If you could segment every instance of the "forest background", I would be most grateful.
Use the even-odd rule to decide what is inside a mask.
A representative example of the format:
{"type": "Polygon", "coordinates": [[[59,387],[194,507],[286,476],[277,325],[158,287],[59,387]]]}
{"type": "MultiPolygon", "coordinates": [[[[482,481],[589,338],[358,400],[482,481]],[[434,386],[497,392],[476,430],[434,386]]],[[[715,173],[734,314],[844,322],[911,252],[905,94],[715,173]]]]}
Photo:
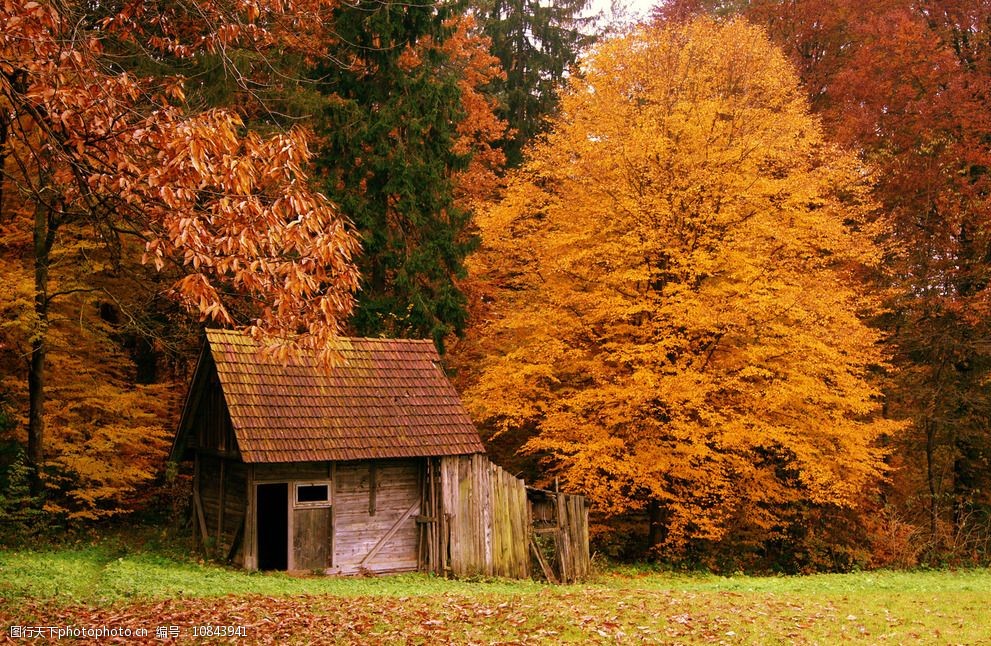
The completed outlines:
{"type": "Polygon", "coordinates": [[[327,350],[335,334],[432,337],[497,463],[538,483],[554,477],[593,500],[596,549],[613,557],[733,570],[799,571],[986,562],[991,552],[988,284],[991,244],[987,182],[991,128],[991,11],[982,1],[669,1],[657,7],[649,24],[602,31],[581,0],[456,2],[424,5],[324,0],[155,1],[102,4],[1,0],[0,13],[0,517],[7,542],[152,512],[168,523],[183,518],[186,479],[164,460],[205,325],[241,325],[278,353],[327,350]]]}

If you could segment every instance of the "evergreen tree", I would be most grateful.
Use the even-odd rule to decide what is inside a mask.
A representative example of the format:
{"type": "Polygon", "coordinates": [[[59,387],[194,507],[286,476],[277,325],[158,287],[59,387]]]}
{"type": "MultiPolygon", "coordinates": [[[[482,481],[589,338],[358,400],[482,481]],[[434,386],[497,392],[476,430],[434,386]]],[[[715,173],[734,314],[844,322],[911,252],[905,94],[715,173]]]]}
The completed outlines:
{"type": "Polygon", "coordinates": [[[466,300],[456,282],[464,274],[463,261],[475,241],[467,230],[471,216],[453,201],[454,173],[467,166],[468,156],[456,152],[457,126],[464,117],[456,69],[439,46],[450,29],[445,23],[445,12],[430,4],[400,4],[363,0],[355,4],[341,4],[334,18],[339,41],[332,61],[317,69],[320,86],[327,99],[316,124],[322,147],[318,155],[325,178],[324,192],[351,218],[362,236],[361,288],[351,326],[358,335],[430,336],[441,350],[446,335],[462,332],[466,321],[466,300]]]}
{"type": "Polygon", "coordinates": [[[505,143],[504,148],[509,165],[516,166],[521,162],[523,147],[544,129],[544,119],[555,111],[558,100],[558,89],[576,62],[582,50],[595,40],[589,33],[591,18],[581,16],[589,5],[588,0],[482,0],[479,4],[484,33],[492,39],[492,53],[498,57],[506,74],[505,80],[494,82],[494,89],[503,101],[505,117],[514,133],[505,143]]]}

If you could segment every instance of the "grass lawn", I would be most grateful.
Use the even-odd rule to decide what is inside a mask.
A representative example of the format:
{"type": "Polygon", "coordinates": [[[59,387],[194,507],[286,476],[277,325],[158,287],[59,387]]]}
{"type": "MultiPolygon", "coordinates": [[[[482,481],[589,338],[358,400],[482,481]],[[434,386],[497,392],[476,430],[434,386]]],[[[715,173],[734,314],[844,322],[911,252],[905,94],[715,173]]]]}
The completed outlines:
{"type": "MultiPolygon", "coordinates": [[[[175,626],[182,630],[178,642],[205,641],[193,635],[194,626],[241,626],[247,639],[211,638],[212,642],[410,644],[459,643],[574,643],[877,644],[991,644],[991,570],[863,573],[796,577],[727,577],[609,570],[583,585],[557,586],[501,580],[453,581],[421,575],[368,578],[345,578],[248,573],[197,563],[185,558],[102,543],[36,550],[0,550],[0,642],[10,636],[10,626],[64,626],[148,629],[145,639],[121,638],[120,643],[165,643],[155,638],[156,627],[175,626]]],[[[11,640],[40,643],[47,639],[11,640]]]]}

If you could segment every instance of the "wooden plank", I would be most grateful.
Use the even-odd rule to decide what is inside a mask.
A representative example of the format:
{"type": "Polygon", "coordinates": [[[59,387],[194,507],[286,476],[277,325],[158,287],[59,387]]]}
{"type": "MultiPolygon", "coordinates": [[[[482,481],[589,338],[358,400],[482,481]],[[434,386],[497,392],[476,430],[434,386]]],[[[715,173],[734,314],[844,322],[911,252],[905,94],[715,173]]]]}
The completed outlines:
{"type": "Polygon", "coordinates": [[[434,551],[435,545],[433,531],[439,521],[434,506],[432,480],[433,470],[433,462],[430,458],[426,458],[423,465],[425,479],[423,493],[423,500],[424,504],[421,509],[421,513],[427,516],[430,520],[424,524],[422,536],[423,544],[423,571],[436,573],[436,565],[434,557],[434,551]]]}
{"type": "Polygon", "coordinates": [[[194,486],[193,495],[193,499],[194,507],[198,521],[198,525],[201,537],[200,546],[205,556],[207,556],[207,543],[209,535],[199,494],[198,488],[194,486]]]}
{"type": "Polygon", "coordinates": [[[443,569],[440,560],[440,528],[442,524],[442,514],[439,508],[439,491],[438,474],[439,460],[432,458],[427,458],[430,480],[429,486],[431,502],[428,513],[434,516],[436,520],[429,529],[429,555],[431,566],[430,571],[438,575],[443,575],[443,569]]]}
{"type": "Polygon", "coordinates": [[[223,526],[225,506],[225,481],[226,477],[225,470],[226,460],[220,457],[220,466],[218,482],[218,502],[217,525],[216,548],[218,557],[222,548],[223,540],[223,526]]]}
{"type": "Polygon", "coordinates": [[[231,544],[224,562],[231,563],[234,556],[243,536],[245,527],[245,516],[242,515],[236,531],[232,539],[231,544]]]}
{"type": "Polygon", "coordinates": [[[499,500],[497,509],[499,514],[498,536],[500,540],[499,551],[499,556],[501,563],[502,576],[510,577],[515,574],[513,544],[514,540],[511,513],[511,505],[512,483],[509,474],[500,468],[497,472],[499,477],[499,485],[498,490],[499,500]]]}
{"type": "Polygon", "coordinates": [[[209,534],[207,528],[203,506],[200,495],[200,489],[202,482],[201,470],[199,454],[197,452],[194,456],[194,475],[193,498],[194,511],[196,515],[201,538],[200,545],[204,555],[207,556],[207,543],[209,534]]]}
{"type": "Polygon", "coordinates": [[[468,490],[461,485],[465,479],[466,469],[465,459],[458,457],[451,460],[451,471],[449,476],[452,492],[452,499],[450,535],[450,543],[452,572],[456,575],[468,575],[467,566],[470,546],[461,526],[468,521],[467,504],[468,490]]]}
{"type": "Polygon", "coordinates": [[[369,472],[369,495],[368,512],[369,516],[374,516],[376,512],[376,498],[378,486],[378,474],[376,462],[374,460],[369,462],[368,468],[369,472]]]}
{"type": "MultiPolygon", "coordinates": [[[[572,581],[570,557],[570,543],[565,523],[567,515],[563,495],[557,494],[555,498],[556,518],[558,531],[556,535],[557,562],[559,570],[558,574],[560,580],[564,583],[569,583],[572,581]]],[[[555,490],[558,490],[558,484],[555,480],[555,490]]]]}
{"type": "Polygon", "coordinates": [[[554,573],[548,565],[535,541],[531,539],[529,544],[532,552],[538,562],[545,577],[548,582],[554,583],[558,582],[554,575],[554,573]]]}
{"type": "Polygon", "coordinates": [[[327,538],[327,559],[328,567],[336,567],[336,529],[337,525],[336,514],[336,505],[333,490],[336,490],[337,472],[337,462],[332,462],[328,464],[328,474],[330,478],[332,490],[331,499],[333,503],[329,510],[327,538]]]}
{"type": "Polygon", "coordinates": [[[485,574],[490,577],[493,573],[492,523],[492,486],[490,464],[489,460],[483,455],[476,455],[472,457],[476,461],[479,478],[484,482],[478,501],[481,513],[481,548],[485,574]]]}
{"type": "Polygon", "coordinates": [[[500,473],[493,465],[489,465],[488,470],[491,484],[490,501],[491,533],[492,537],[491,546],[491,571],[493,575],[504,576],[504,562],[502,550],[501,517],[501,482],[500,473]]]}
{"type": "Polygon", "coordinates": [[[424,571],[426,559],[425,550],[426,544],[425,533],[426,493],[426,478],[425,467],[421,466],[420,475],[420,481],[418,494],[421,512],[414,519],[417,530],[417,548],[416,552],[417,560],[417,571],[424,571]]]}
{"type": "Polygon", "coordinates": [[[431,480],[432,514],[436,517],[438,522],[433,525],[431,530],[432,560],[434,573],[440,575],[444,573],[444,567],[442,545],[443,513],[441,507],[439,479],[439,460],[430,457],[428,461],[430,466],[431,480]]]}
{"type": "Polygon", "coordinates": [[[584,580],[588,575],[590,566],[587,533],[587,529],[584,512],[585,502],[584,497],[575,495],[574,502],[573,516],[571,520],[574,527],[574,540],[573,547],[575,551],[578,566],[576,569],[576,575],[580,580],[584,580]]]}
{"type": "Polygon", "coordinates": [[[245,485],[246,491],[246,498],[245,518],[246,525],[244,538],[243,567],[250,570],[257,570],[257,527],[254,473],[254,465],[248,465],[245,485]]]}
{"type": "Polygon", "coordinates": [[[450,570],[450,557],[448,540],[450,529],[450,488],[447,482],[447,475],[451,458],[447,457],[440,457],[437,465],[438,488],[437,497],[439,501],[437,514],[439,519],[438,533],[437,537],[439,558],[438,564],[439,574],[446,575],[450,570]]]}
{"type": "Polygon", "coordinates": [[[420,529],[418,538],[419,542],[418,549],[418,571],[432,572],[430,553],[432,547],[430,538],[430,525],[436,523],[436,516],[433,515],[432,502],[430,495],[430,460],[426,459],[421,466],[421,513],[417,518],[417,522],[420,529]]]}
{"type": "Polygon", "coordinates": [[[420,507],[420,501],[416,500],[410,507],[395,523],[364,558],[359,563],[363,565],[375,557],[386,543],[395,535],[405,521],[409,519],[420,507]]]}
{"type": "Polygon", "coordinates": [[[460,475],[463,465],[463,458],[459,457],[445,458],[445,490],[448,504],[445,513],[446,522],[445,545],[448,555],[448,568],[453,575],[460,575],[465,573],[463,553],[466,547],[465,543],[460,540],[461,535],[460,526],[462,522],[460,475]]]}
{"type": "Polygon", "coordinates": [[[516,512],[517,542],[517,550],[518,570],[520,578],[528,578],[530,575],[530,562],[527,546],[530,528],[529,515],[529,507],[526,492],[525,484],[522,480],[518,480],[516,491],[516,512]]]}

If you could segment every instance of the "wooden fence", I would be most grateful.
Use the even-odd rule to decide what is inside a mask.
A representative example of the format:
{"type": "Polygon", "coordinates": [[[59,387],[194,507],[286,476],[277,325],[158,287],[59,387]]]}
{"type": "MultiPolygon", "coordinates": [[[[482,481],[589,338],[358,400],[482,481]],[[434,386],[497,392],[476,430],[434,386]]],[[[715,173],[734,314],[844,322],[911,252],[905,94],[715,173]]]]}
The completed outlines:
{"type": "Polygon", "coordinates": [[[566,494],[555,491],[527,488],[532,530],[530,551],[546,579],[553,582],[571,583],[588,577],[590,566],[588,523],[588,507],[583,496],[566,494]]]}
{"type": "Polygon", "coordinates": [[[442,497],[442,522],[441,535],[446,541],[447,567],[457,576],[481,575],[527,578],[529,574],[528,540],[529,536],[528,508],[525,483],[491,462],[483,455],[441,458],[440,476],[442,497]]]}
{"type": "Polygon", "coordinates": [[[551,581],[574,582],[587,576],[589,563],[587,506],[584,497],[526,488],[525,483],[491,462],[483,455],[440,457],[438,468],[428,466],[426,491],[433,493],[426,502],[424,519],[435,527],[424,527],[421,536],[427,542],[421,553],[421,563],[430,571],[458,576],[480,575],[528,578],[532,570],[551,581]]]}

